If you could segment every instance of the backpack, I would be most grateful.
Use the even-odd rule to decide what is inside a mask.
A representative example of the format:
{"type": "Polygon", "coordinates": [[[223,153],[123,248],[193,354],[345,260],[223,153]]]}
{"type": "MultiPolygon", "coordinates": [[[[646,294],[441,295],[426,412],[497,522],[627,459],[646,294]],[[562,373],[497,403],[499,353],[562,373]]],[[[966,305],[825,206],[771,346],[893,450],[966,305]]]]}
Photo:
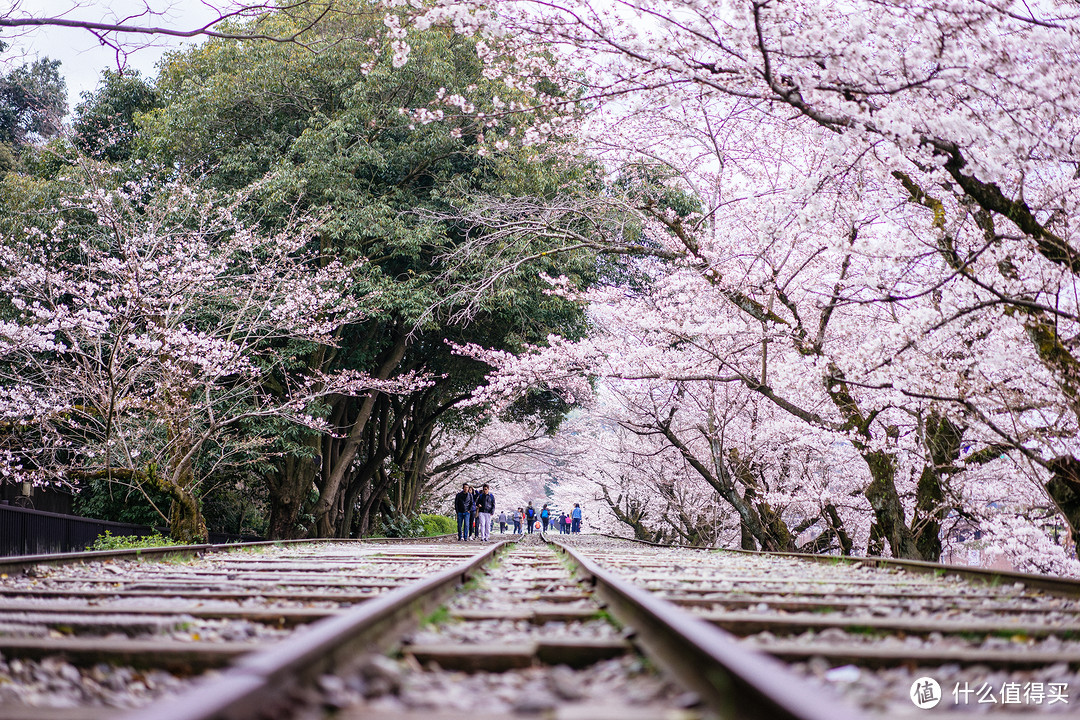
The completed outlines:
{"type": "Polygon", "coordinates": [[[526,511],[526,516],[530,519],[534,516],[535,512],[533,508],[529,507],[526,511]]]}

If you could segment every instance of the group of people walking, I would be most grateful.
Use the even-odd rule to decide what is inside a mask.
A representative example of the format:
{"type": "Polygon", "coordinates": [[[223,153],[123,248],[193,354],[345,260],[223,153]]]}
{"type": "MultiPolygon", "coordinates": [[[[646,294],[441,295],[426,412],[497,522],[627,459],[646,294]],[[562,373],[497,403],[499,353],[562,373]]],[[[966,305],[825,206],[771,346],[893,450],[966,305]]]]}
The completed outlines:
{"type": "Polygon", "coordinates": [[[507,522],[513,523],[514,534],[523,534],[523,527],[527,529],[527,533],[533,533],[535,529],[541,529],[546,532],[550,529],[557,529],[562,533],[568,534],[580,532],[582,517],[582,511],[579,504],[575,503],[573,508],[569,513],[564,512],[553,514],[546,503],[538,513],[530,502],[525,508],[519,508],[511,513],[501,513],[499,519],[501,532],[505,532],[507,522]]]}
{"type": "MultiPolygon", "coordinates": [[[[546,502],[538,512],[530,501],[526,507],[520,507],[513,511],[502,511],[497,518],[501,533],[506,533],[509,524],[513,526],[513,534],[533,533],[537,528],[546,532],[550,529],[556,529],[562,534],[580,533],[582,522],[582,510],[579,503],[575,503],[572,510],[553,512],[546,502]]],[[[485,541],[489,540],[495,505],[495,497],[486,483],[478,490],[465,483],[455,497],[455,510],[457,514],[457,532],[459,541],[466,541],[472,537],[485,541]]]]}
{"type": "Polygon", "coordinates": [[[570,512],[562,511],[558,511],[553,516],[547,504],[544,505],[539,514],[541,523],[545,532],[550,528],[556,529],[562,534],[580,533],[582,513],[579,503],[575,503],[573,508],[570,512]]]}

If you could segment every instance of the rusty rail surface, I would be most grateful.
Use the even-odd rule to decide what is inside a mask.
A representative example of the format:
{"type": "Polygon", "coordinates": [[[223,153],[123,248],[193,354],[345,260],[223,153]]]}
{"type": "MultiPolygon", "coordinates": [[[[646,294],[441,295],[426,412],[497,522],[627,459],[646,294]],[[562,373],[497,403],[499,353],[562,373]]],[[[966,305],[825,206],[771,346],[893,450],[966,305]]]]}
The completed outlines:
{"type": "Polygon", "coordinates": [[[693,546],[674,544],[670,545],[632,538],[621,537],[605,533],[597,533],[604,537],[656,547],[676,548],[712,552],[718,551],[754,555],[764,555],[805,560],[818,563],[839,563],[901,569],[916,573],[940,576],[954,576],[968,580],[976,580],[992,585],[1021,583],[1027,587],[1066,597],[1080,597],[1080,581],[1068,578],[1015,571],[997,570],[972,566],[943,564],[926,561],[863,556],[830,555],[693,546]]]}
{"type": "Polygon", "coordinates": [[[784,664],[760,652],[741,647],[735,638],[627,581],[570,547],[544,537],[559,547],[577,566],[579,574],[594,585],[594,591],[617,620],[635,632],[634,640],[642,645],[646,652],[693,690],[722,718],[768,718],[778,720],[855,720],[863,715],[838,702],[791,673],[784,664]]]}
{"type": "Polygon", "coordinates": [[[287,540],[275,540],[214,544],[177,545],[157,547],[41,554],[31,555],[0,557],[0,573],[13,574],[40,565],[59,565],[119,559],[190,557],[206,553],[229,552],[241,549],[330,542],[339,543],[381,543],[434,541],[452,535],[441,535],[416,538],[318,538],[287,540]]]}
{"type": "Polygon", "coordinates": [[[289,706],[291,693],[333,667],[347,664],[362,655],[381,650],[396,639],[397,634],[432,612],[452,593],[511,541],[503,541],[487,547],[463,563],[425,579],[387,592],[339,615],[313,623],[308,631],[293,635],[265,649],[243,657],[216,678],[199,682],[179,697],[169,697],[120,716],[117,720],[236,720],[283,716],[281,709],[289,706]]]}

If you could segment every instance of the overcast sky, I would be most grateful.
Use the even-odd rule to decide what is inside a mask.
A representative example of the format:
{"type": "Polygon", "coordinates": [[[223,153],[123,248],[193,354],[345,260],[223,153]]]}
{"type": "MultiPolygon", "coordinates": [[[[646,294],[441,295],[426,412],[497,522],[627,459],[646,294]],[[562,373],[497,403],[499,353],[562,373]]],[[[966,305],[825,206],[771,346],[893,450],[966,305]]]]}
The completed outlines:
{"type": "MultiPolygon", "coordinates": [[[[25,61],[17,55],[24,53],[31,59],[36,56],[45,56],[62,61],[61,71],[67,83],[70,110],[78,103],[82,92],[93,90],[103,69],[117,67],[117,55],[112,49],[100,45],[97,39],[87,31],[64,28],[35,28],[13,37],[5,31],[3,38],[13,46],[8,52],[9,62],[16,64],[25,61]]],[[[132,19],[130,24],[147,24],[187,29],[203,23],[214,16],[212,9],[200,0],[55,0],[0,0],[0,7],[8,10],[2,14],[14,16],[57,17],[95,21],[114,22],[145,11],[147,6],[160,15],[151,19],[132,19]]],[[[140,70],[144,76],[156,76],[155,64],[166,51],[184,46],[184,42],[176,38],[136,36],[122,38],[133,49],[126,59],[127,67],[140,70]]]]}

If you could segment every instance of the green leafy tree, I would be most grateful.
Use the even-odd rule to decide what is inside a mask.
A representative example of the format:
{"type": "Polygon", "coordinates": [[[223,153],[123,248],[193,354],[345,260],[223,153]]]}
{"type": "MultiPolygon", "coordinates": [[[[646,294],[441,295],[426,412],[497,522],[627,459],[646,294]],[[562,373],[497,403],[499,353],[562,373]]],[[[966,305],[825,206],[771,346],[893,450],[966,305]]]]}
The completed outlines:
{"type": "Polygon", "coordinates": [[[0,77],[0,141],[11,147],[21,147],[36,139],[47,139],[59,135],[62,120],[67,111],[66,96],[66,84],[59,71],[61,61],[42,58],[31,63],[25,64],[0,77]]]}
{"type": "Polygon", "coordinates": [[[75,108],[75,117],[71,128],[74,142],[83,152],[97,159],[115,162],[128,160],[132,152],[132,143],[137,132],[135,121],[136,116],[159,106],[158,95],[152,85],[144,80],[137,71],[118,72],[110,69],[103,72],[99,85],[95,91],[82,93],[82,102],[75,108]]]}
{"type": "MultiPolygon", "coordinates": [[[[334,349],[295,348],[305,367],[325,371],[351,367],[384,378],[411,371],[430,376],[430,386],[404,397],[374,393],[364,398],[334,398],[322,409],[337,435],[308,433],[294,428],[281,432],[281,461],[268,471],[272,537],[310,531],[325,536],[365,530],[376,512],[415,513],[429,460],[427,448],[436,425],[476,411],[460,407],[489,368],[453,352],[448,342],[512,350],[556,332],[573,338],[585,329],[582,308],[550,294],[537,271],[568,275],[584,286],[596,275],[596,259],[587,251],[546,259],[539,257],[555,240],[535,235],[536,264],[511,267],[457,257],[470,240],[468,229],[447,218],[478,196],[548,195],[596,191],[595,169],[562,148],[516,148],[501,141],[524,129],[525,118],[489,128],[481,113],[492,116],[521,96],[484,76],[476,41],[443,28],[408,32],[410,53],[404,66],[394,54],[399,32],[381,11],[358,14],[313,28],[313,39],[342,38],[315,55],[296,45],[210,41],[168,60],[156,82],[164,107],[143,116],[139,152],[164,166],[205,172],[210,182],[229,190],[259,184],[249,211],[262,222],[273,226],[301,209],[324,218],[317,241],[319,254],[366,261],[359,270],[375,304],[364,321],[342,329],[334,349]],[[315,528],[299,527],[306,512],[315,517],[315,528]]],[[[298,20],[281,16],[272,21],[292,24],[298,20]]]]}

